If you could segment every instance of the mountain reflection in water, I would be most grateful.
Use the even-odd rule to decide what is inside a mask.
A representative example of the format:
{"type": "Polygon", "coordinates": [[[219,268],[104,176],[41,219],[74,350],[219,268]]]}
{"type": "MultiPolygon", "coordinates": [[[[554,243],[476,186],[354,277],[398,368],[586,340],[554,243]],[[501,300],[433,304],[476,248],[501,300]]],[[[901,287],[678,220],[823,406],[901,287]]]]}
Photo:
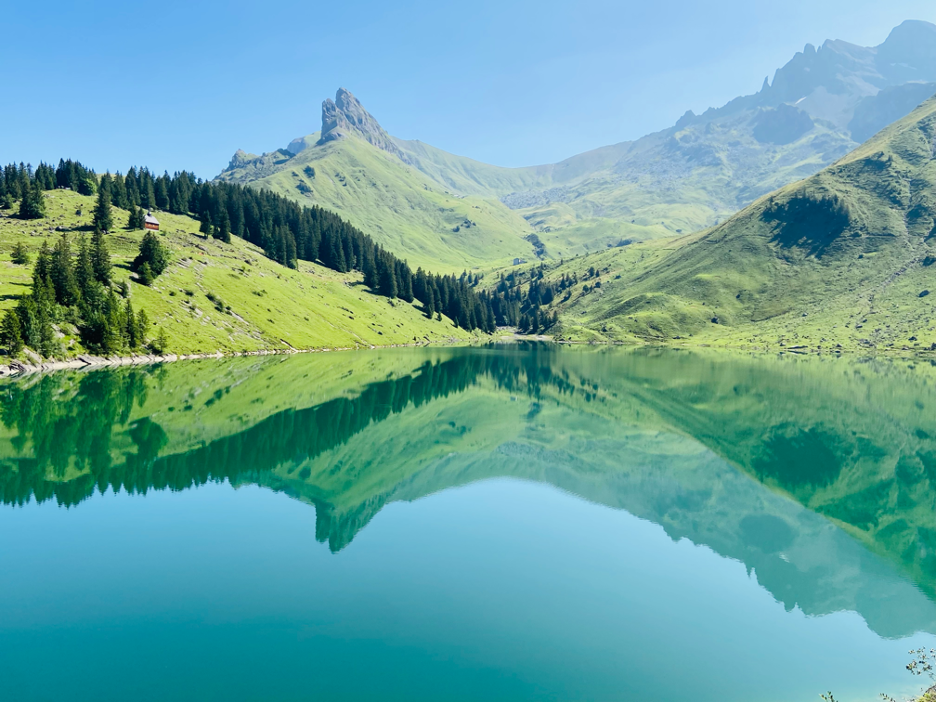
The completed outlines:
{"type": "Polygon", "coordinates": [[[52,500],[69,507],[108,489],[142,493],[156,489],[182,490],[212,481],[263,485],[315,506],[317,539],[340,552],[389,501],[409,501],[456,486],[498,476],[538,481],[660,525],[673,540],[687,539],[742,563],[778,601],[811,615],[856,610],[881,637],[905,637],[917,631],[936,632],[936,369],[926,362],[875,362],[651,350],[564,349],[548,345],[521,344],[469,349],[403,349],[363,353],[241,359],[35,376],[0,386],[0,497],[5,504],[52,500]]]}

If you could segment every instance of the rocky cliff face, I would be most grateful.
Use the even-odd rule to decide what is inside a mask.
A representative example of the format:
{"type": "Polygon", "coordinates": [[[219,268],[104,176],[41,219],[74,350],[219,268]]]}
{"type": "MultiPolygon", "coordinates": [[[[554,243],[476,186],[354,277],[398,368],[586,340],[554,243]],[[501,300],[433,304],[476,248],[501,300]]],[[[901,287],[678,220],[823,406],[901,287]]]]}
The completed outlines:
{"type": "Polygon", "coordinates": [[[383,150],[396,156],[405,162],[410,163],[410,157],[397,147],[390,136],[352,93],[341,87],[337,92],[335,100],[327,99],[322,103],[322,124],[320,144],[340,139],[352,134],[383,150]]]}
{"type": "MultiPolygon", "coordinates": [[[[777,70],[772,81],[766,80],[758,93],[737,98],[720,108],[711,108],[699,117],[688,112],[677,124],[679,128],[701,121],[709,121],[757,108],[775,108],[783,104],[794,105],[814,119],[821,119],[832,123],[846,135],[859,102],[886,89],[910,83],[936,83],[936,25],[922,21],[906,21],[892,31],[885,42],[876,47],[864,47],[839,40],[827,40],[818,49],[809,43],[785,65],[777,70]]],[[[896,117],[905,116],[921,100],[896,117]]]]}

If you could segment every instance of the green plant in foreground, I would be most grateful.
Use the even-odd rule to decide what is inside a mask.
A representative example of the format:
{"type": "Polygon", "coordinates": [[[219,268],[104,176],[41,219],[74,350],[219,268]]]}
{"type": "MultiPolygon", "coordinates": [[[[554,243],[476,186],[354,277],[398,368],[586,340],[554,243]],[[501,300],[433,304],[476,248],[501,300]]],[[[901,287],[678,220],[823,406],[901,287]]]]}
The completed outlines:
{"type": "MultiPolygon", "coordinates": [[[[906,669],[914,676],[928,676],[931,683],[936,683],[936,649],[917,648],[912,650],[908,653],[913,657],[910,663],[906,665],[906,669]]],[[[917,698],[915,702],[936,702],[936,684],[927,690],[921,690],[921,696],[917,698]]],[[[838,702],[831,691],[819,696],[826,702],[838,702]]],[[[880,696],[883,702],[896,702],[895,698],[882,692],[880,696]]]]}

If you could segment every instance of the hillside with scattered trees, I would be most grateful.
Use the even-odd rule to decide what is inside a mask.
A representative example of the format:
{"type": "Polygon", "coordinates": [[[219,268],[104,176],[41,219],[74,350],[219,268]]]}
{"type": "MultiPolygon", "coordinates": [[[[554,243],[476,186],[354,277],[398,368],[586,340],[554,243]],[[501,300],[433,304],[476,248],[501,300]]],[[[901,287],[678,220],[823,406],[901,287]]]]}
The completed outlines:
{"type": "MultiPolygon", "coordinates": [[[[45,357],[60,357],[84,351],[108,355],[136,352],[191,351],[191,341],[181,344],[137,298],[164,293],[169,297],[195,298],[193,289],[166,290],[160,283],[167,270],[177,277],[191,267],[192,256],[180,256],[178,245],[221,260],[215,263],[240,255],[247,264],[231,277],[243,279],[260,254],[264,268],[279,281],[311,273],[367,291],[367,301],[410,310],[396,325],[396,342],[495,330],[491,296],[475,290],[467,275],[436,275],[419,269],[414,273],[407,263],[376,245],[370,237],[324,209],[302,207],[274,194],[227,183],[206,183],[185,172],[156,176],[147,169],[132,168],[126,173],[98,175],[78,162],[62,160],[57,166],[10,164],[0,171],[0,242],[10,243],[8,271],[25,290],[4,298],[8,303],[0,337],[5,348],[15,356],[26,347],[45,357]],[[143,230],[146,211],[156,213],[163,225],[159,233],[143,230]],[[412,325],[413,311],[424,321],[412,325]]],[[[226,279],[204,295],[216,312],[233,317],[234,326],[250,326],[246,318],[225,301],[241,295],[240,285],[226,279]]],[[[308,314],[315,305],[335,306],[322,294],[319,301],[295,299],[281,305],[278,313],[314,324],[308,314]]],[[[263,336],[278,337],[272,347],[317,346],[306,341],[296,346],[272,329],[248,332],[252,342],[240,350],[269,347],[263,336]]],[[[385,342],[349,329],[344,343],[359,345],[385,342]]],[[[229,337],[214,348],[199,346],[200,351],[235,350],[229,337]]],[[[330,338],[335,325],[328,323],[316,335],[330,338]]],[[[351,321],[358,321],[353,306],[342,306],[351,321]]],[[[192,310],[192,301],[170,301],[192,310]]],[[[269,292],[253,290],[254,297],[264,298],[269,292]]],[[[264,326],[279,321],[267,315],[264,326]]]]}

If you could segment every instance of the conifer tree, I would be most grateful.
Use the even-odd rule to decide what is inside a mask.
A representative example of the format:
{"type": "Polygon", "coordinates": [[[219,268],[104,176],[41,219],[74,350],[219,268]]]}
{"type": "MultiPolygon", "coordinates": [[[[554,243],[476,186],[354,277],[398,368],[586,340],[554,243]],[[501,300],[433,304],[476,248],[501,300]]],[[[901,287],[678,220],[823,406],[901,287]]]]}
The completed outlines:
{"type": "Polygon", "coordinates": [[[67,233],[63,232],[61,238],[57,241],[49,263],[49,277],[54,287],[57,304],[67,307],[77,304],[80,294],[76,280],[67,233]]]}
{"type": "Polygon", "coordinates": [[[164,353],[168,350],[169,344],[168,336],[164,328],[161,327],[157,333],[156,337],[150,345],[153,351],[158,354],[164,353]]]}
{"type": "Polygon", "coordinates": [[[102,180],[98,191],[98,195],[93,214],[93,224],[95,231],[108,232],[113,229],[113,222],[111,208],[111,196],[109,183],[110,179],[102,180]]]}
{"type": "Polygon", "coordinates": [[[90,253],[90,258],[95,280],[106,286],[110,284],[111,280],[111,273],[112,265],[108,248],[104,237],[100,229],[95,229],[92,238],[90,253]]]}
{"type": "Polygon", "coordinates": [[[41,186],[38,182],[34,182],[25,186],[18,216],[22,219],[40,219],[46,217],[46,204],[44,195],[41,186]]]}
{"type": "Polygon", "coordinates": [[[392,299],[397,297],[398,291],[396,275],[392,262],[387,261],[385,256],[378,261],[378,279],[379,277],[378,288],[380,294],[392,299]]]}
{"type": "Polygon", "coordinates": [[[141,206],[147,209],[152,209],[156,207],[156,199],[153,180],[151,174],[145,168],[141,173],[141,177],[142,185],[140,190],[141,200],[141,206]]]}
{"type": "Polygon", "coordinates": [[[83,236],[79,243],[77,260],[75,267],[75,276],[76,282],[81,293],[82,300],[87,304],[91,304],[94,296],[92,289],[96,279],[87,241],[83,236]]]}
{"type": "Polygon", "coordinates": [[[149,266],[149,275],[151,281],[163,273],[168,266],[171,252],[159,240],[158,236],[153,231],[147,231],[142,239],[137,257],[133,261],[131,268],[137,273],[141,273],[144,265],[149,266]]]}
{"type": "Polygon", "coordinates": [[[30,261],[28,250],[22,242],[18,242],[14,247],[11,253],[11,262],[17,265],[27,265],[30,261]]]}
{"type": "Polygon", "coordinates": [[[22,325],[19,314],[16,309],[11,309],[6,312],[0,325],[0,341],[6,349],[10,356],[17,356],[22,352],[24,345],[22,325]]]}
{"type": "Polygon", "coordinates": [[[212,236],[217,239],[226,243],[231,243],[230,220],[226,210],[222,210],[217,228],[212,232],[212,236]]]}
{"type": "Polygon", "coordinates": [[[147,262],[143,262],[138,271],[138,279],[141,284],[150,287],[155,280],[155,276],[149,263],[147,262]]]}
{"type": "Polygon", "coordinates": [[[149,324],[148,317],[143,309],[140,309],[135,320],[136,324],[135,329],[135,337],[138,347],[145,347],[147,343],[147,335],[149,324]]]}
{"type": "Polygon", "coordinates": [[[210,214],[206,214],[202,220],[199,229],[206,239],[213,235],[214,230],[210,214]]]}
{"type": "Polygon", "coordinates": [[[168,211],[170,205],[169,194],[167,185],[168,175],[165,175],[157,179],[154,187],[155,207],[160,210],[168,211]]]}
{"type": "Polygon", "coordinates": [[[132,231],[140,230],[144,229],[145,221],[145,215],[142,209],[135,206],[131,206],[129,211],[128,224],[128,228],[132,231]]]}
{"type": "Polygon", "coordinates": [[[137,315],[134,311],[131,300],[129,298],[126,300],[123,318],[125,326],[125,336],[127,340],[127,345],[131,350],[135,350],[142,346],[141,340],[139,337],[139,331],[137,315]]]}

